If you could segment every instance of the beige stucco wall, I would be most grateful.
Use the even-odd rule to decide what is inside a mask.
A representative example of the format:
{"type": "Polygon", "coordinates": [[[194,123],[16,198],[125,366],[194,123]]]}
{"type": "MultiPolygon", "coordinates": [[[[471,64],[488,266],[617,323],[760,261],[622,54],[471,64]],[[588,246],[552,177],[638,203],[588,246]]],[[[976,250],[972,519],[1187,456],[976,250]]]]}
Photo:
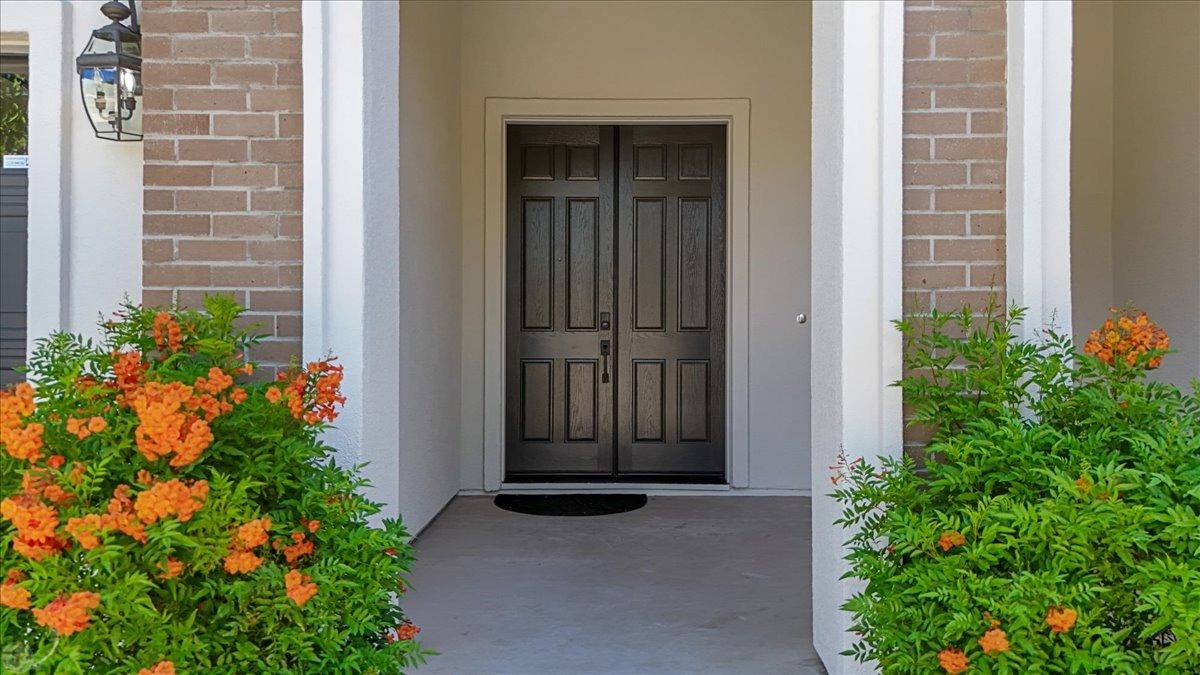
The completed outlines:
{"type": "Polygon", "coordinates": [[[1086,338],[1087,331],[1102,321],[1113,302],[1112,231],[1113,147],[1113,7],[1110,1],[1074,3],[1074,24],[1071,161],[1071,246],[1074,334],[1081,340],[1086,338]]]}
{"type": "Polygon", "coordinates": [[[764,488],[808,488],[809,347],[806,329],[795,324],[794,315],[807,310],[809,295],[809,146],[811,5],[799,2],[620,3],[616,2],[467,2],[462,9],[463,403],[462,486],[469,489],[482,487],[484,152],[484,104],[486,97],[606,98],[707,98],[746,97],[751,99],[750,236],[751,255],[750,302],[750,486],[764,488]]]}
{"type": "Polygon", "coordinates": [[[1077,3],[1073,159],[1073,278],[1077,335],[1098,324],[1101,316],[1085,316],[1084,311],[1103,311],[1105,303],[1120,306],[1130,303],[1149,312],[1171,334],[1174,353],[1155,376],[1182,386],[1200,375],[1200,2],[1147,2],[1077,3]],[[1111,170],[1111,205],[1105,205],[1103,172],[1111,170]],[[1110,77],[1109,110],[1104,110],[1103,81],[1110,77]],[[1105,242],[1104,210],[1110,209],[1110,243],[1105,242]],[[1105,150],[1103,132],[1105,120],[1111,118],[1111,137],[1105,150]],[[1110,270],[1111,286],[1103,284],[1105,266],[1110,270]],[[1091,90],[1080,84],[1095,84],[1091,90]]]}
{"type": "Polygon", "coordinates": [[[458,307],[461,294],[459,67],[459,4],[447,2],[404,2],[400,8],[400,97],[403,113],[400,117],[400,319],[396,341],[400,353],[399,390],[399,511],[412,529],[423,527],[458,490],[461,314],[458,307]]]}
{"type": "Polygon", "coordinates": [[[1114,289],[1118,302],[1130,301],[1152,313],[1172,337],[1172,347],[1180,352],[1166,361],[1159,376],[1182,385],[1200,374],[1200,2],[1157,1],[1153,2],[1118,2],[1114,8],[1114,180],[1113,217],[1114,289]]]}

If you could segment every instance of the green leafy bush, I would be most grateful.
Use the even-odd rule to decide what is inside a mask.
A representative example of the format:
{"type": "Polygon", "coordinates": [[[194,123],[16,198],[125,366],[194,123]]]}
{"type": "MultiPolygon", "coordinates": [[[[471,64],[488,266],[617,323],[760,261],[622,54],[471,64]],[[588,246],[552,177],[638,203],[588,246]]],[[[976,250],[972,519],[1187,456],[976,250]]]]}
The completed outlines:
{"type": "Polygon", "coordinates": [[[1024,312],[991,308],[985,321],[964,312],[897,323],[906,339],[906,378],[900,383],[917,423],[934,429],[922,468],[912,460],[841,461],[833,479],[849,531],[849,575],[866,583],[846,605],[859,641],[847,654],[876,662],[886,672],[1072,672],[1199,673],[1200,663],[1200,381],[1189,394],[1145,378],[1145,370],[1157,366],[1168,345],[1166,335],[1144,316],[1116,314],[1077,352],[1067,338],[1049,332],[1039,341],[1021,341],[1014,332],[1024,312]]]}
{"type": "Polygon", "coordinates": [[[158,311],[129,306],[105,326],[101,345],[64,333],[40,341],[29,363],[28,382],[0,394],[0,638],[3,672],[230,672],[391,673],[420,662],[425,654],[397,603],[412,559],[407,533],[398,522],[368,523],[380,507],[359,495],[366,483],[355,471],[336,466],[320,437],[341,404],[341,369],[331,358],[280,374],[275,382],[254,380],[242,354],[255,340],[235,327],[241,310],[228,299],[211,298],[204,311],[158,311]]]}

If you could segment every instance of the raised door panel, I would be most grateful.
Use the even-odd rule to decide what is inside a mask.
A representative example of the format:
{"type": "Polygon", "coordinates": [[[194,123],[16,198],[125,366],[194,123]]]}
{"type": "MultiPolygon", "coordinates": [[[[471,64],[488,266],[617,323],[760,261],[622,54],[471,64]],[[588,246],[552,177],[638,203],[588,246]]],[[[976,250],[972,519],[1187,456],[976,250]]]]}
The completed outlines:
{"type": "Polygon", "coordinates": [[[665,411],[666,396],[665,387],[665,360],[638,359],[633,361],[633,383],[632,381],[634,415],[633,420],[633,437],[636,442],[664,442],[666,428],[665,411]]]}
{"type": "Polygon", "coordinates": [[[567,235],[568,239],[567,272],[568,330],[596,330],[598,313],[599,235],[597,219],[597,199],[568,199],[567,204],[567,235]]]}
{"type": "Polygon", "coordinates": [[[633,249],[632,286],[633,290],[633,330],[662,330],[665,322],[664,299],[665,285],[664,246],[666,211],[666,201],[660,198],[635,199],[632,239],[633,249]]]}
{"type": "Polygon", "coordinates": [[[679,200],[679,212],[678,265],[679,272],[678,295],[679,304],[678,311],[680,330],[707,330],[709,326],[710,278],[710,200],[706,198],[686,198],[679,200]]]}
{"type": "Polygon", "coordinates": [[[521,309],[523,330],[551,330],[553,325],[554,267],[554,243],[553,200],[548,198],[527,198],[522,201],[521,221],[522,253],[520,272],[522,280],[521,309]]]}
{"type": "Polygon", "coordinates": [[[552,403],[554,394],[553,379],[553,360],[544,360],[526,359],[521,361],[520,383],[521,440],[528,442],[549,442],[553,440],[553,416],[552,403]]]}
{"type": "Polygon", "coordinates": [[[677,397],[679,439],[680,443],[699,442],[706,442],[710,440],[709,425],[711,417],[710,398],[709,361],[680,359],[677,363],[678,384],[677,397]]]}
{"type": "Polygon", "coordinates": [[[569,442],[596,442],[598,426],[598,390],[597,361],[589,359],[567,359],[565,372],[566,378],[565,387],[566,431],[565,440],[569,442]]]}

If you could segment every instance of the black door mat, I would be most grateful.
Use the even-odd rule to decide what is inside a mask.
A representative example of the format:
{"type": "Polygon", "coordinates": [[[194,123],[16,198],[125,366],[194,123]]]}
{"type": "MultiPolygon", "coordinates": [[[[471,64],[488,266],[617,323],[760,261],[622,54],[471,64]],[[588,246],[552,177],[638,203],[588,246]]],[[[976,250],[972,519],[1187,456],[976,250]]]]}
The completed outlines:
{"type": "Polygon", "coordinates": [[[504,510],[530,515],[551,516],[592,516],[616,514],[635,510],[645,506],[648,500],[645,494],[563,494],[541,495],[503,494],[495,497],[494,504],[504,510]]]}

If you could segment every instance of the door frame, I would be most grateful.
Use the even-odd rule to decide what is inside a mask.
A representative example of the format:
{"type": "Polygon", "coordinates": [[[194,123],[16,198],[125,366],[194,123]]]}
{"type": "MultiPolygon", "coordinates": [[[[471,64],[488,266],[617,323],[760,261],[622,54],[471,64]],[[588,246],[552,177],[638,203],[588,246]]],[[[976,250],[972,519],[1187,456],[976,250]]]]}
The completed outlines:
{"type": "MultiPolygon", "coordinates": [[[[506,129],[509,124],[724,124],[727,130],[726,307],[726,482],[733,488],[749,486],[749,178],[750,100],[745,98],[707,99],[572,99],[488,97],[485,101],[485,216],[484,419],[484,490],[494,491],[510,488],[527,490],[537,484],[504,484],[505,408],[505,313],[507,162],[506,129]]],[[[697,486],[663,484],[662,489],[689,489],[697,486]]],[[[576,484],[561,484],[557,489],[568,489],[576,484]]]]}

